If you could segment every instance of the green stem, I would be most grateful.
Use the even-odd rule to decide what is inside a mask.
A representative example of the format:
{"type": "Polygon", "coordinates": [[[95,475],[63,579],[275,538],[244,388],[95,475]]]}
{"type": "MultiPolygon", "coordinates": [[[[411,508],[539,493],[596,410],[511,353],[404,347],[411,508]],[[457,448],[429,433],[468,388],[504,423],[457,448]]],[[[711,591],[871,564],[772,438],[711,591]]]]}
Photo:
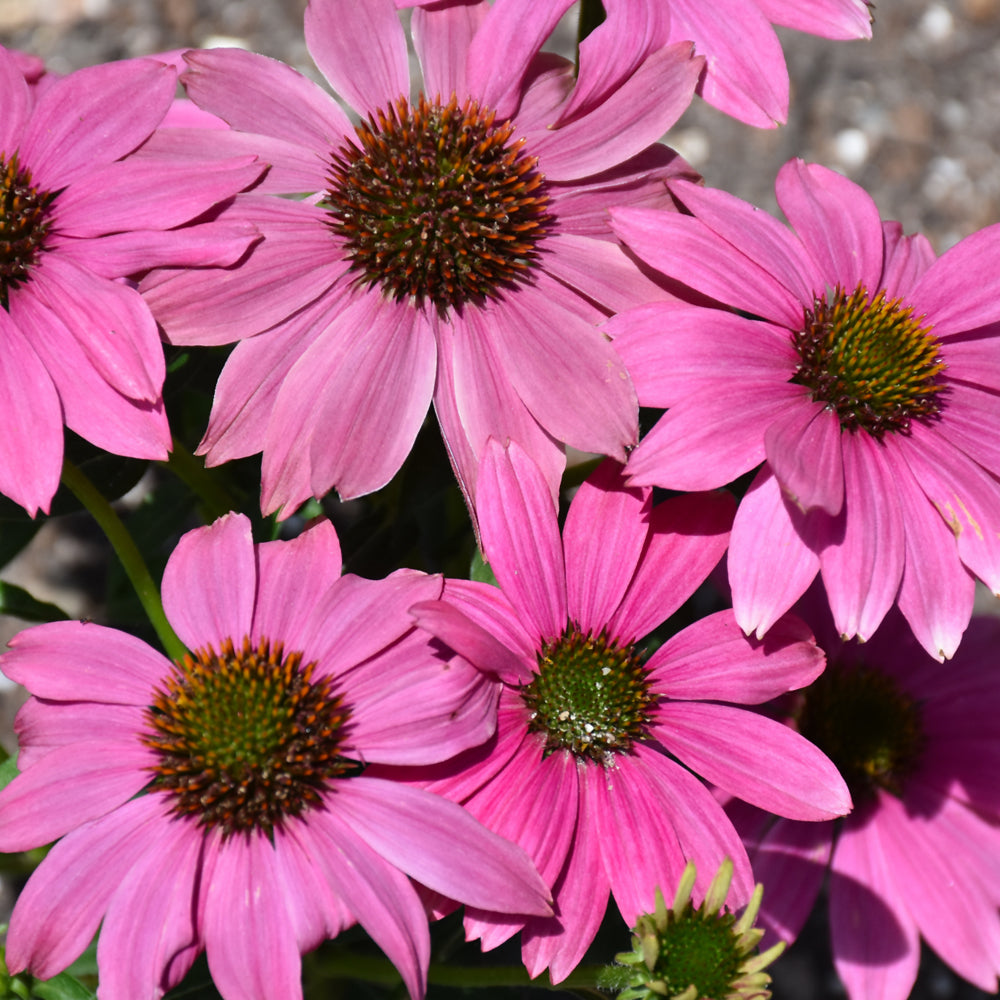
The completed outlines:
{"type": "Polygon", "coordinates": [[[65,459],[62,474],[62,481],[92,515],[102,529],[115,551],[140,600],[147,615],[167,655],[174,660],[180,660],[187,651],[166,619],[159,592],[134,541],[122,521],[109,502],[79,468],[65,459]]]}
{"type": "MultiPolygon", "coordinates": [[[[457,966],[433,963],[428,970],[428,983],[441,986],[474,988],[530,986],[555,991],[578,989],[595,989],[597,976],[603,966],[581,966],[554,987],[545,975],[532,979],[524,967],[506,966],[457,966]]],[[[326,956],[322,959],[323,976],[331,978],[350,978],[385,985],[393,985],[402,982],[399,973],[389,960],[383,957],[341,954],[326,956]]]]}
{"type": "Polygon", "coordinates": [[[205,467],[203,460],[192,453],[180,442],[174,439],[168,461],[160,463],[191,489],[201,502],[202,512],[209,522],[238,508],[238,504],[225,487],[221,486],[205,467]]]}

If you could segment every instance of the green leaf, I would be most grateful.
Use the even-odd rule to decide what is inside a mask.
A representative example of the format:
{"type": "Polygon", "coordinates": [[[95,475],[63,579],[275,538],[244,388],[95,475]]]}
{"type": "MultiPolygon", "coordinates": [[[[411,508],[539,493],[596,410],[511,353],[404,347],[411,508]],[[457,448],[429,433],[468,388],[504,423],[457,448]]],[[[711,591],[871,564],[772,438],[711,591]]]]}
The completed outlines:
{"type": "Polygon", "coordinates": [[[64,971],[51,979],[33,984],[32,995],[40,1000],[95,1000],[96,994],[82,983],[64,971]]]}
{"type": "Polygon", "coordinates": [[[0,765],[0,789],[6,787],[20,773],[17,764],[17,755],[15,754],[6,758],[0,765]]]}
{"type": "Polygon", "coordinates": [[[470,569],[469,578],[474,581],[487,584],[493,586],[498,586],[498,582],[490,566],[484,559],[480,550],[477,548],[472,558],[470,569]]]}
{"type": "Polygon", "coordinates": [[[14,616],[33,622],[51,622],[69,619],[69,615],[56,605],[36,599],[26,590],[18,586],[0,581],[0,613],[14,616]]]}

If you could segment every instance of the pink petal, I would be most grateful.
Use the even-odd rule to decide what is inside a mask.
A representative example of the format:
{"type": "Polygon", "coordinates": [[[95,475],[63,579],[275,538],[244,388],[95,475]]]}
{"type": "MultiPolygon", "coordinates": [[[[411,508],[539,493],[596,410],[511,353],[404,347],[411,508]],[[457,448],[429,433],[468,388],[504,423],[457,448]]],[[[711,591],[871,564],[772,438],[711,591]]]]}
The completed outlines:
{"type": "Polygon", "coordinates": [[[916,285],[906,293],[905,303],[913,308],[915,317],[925,316],[939,338],[977,328],[1000,320],[1000,277],[988,263],[1000,250],[1000,225],[993,225],[969,235],[947,251],[926,270],[916,285]]]}
{"type": "Polygon", "coordinates": [[[330,522],[322,521],[312,525],[293,540],[264,543],[256,547],[257,583],[251,638],[255,642],[262,638],[285,642],[290,650],[301,638],[315,602],[340,576],[342,560],[340,546],[336,531],[330,522]]]}
{"type": "Polygon", "coordinates": [[[473,38],[482,25],[490,9],[488,5],[479,3],[467,5],[456,4],[428,10],[421,8],[414,10],[411,22],[413,44],[422,70],[424,92],[432,99],[439,98],[446,102],[451,94],[464,95],[470,92],[466,77],[466,57],[473,38]]]}
{"type": "Polygon", "coordinates": [[[698,219],[675,212],[641,208],[624,207],[611,210],[612,229],[640,258],[654,268],[710,297],[790,329],[799,329],[803,321],[803,303],[772,272],[772,259],[758,262],[714,232],[708,225],[698,219]]]}
{"type": "Polygon", "coordinates": [[[492,6],[469,48],[466,62],[469,93],[496,112],[500,119],[513,117],[520,99],[523,80],[530,64],[552,32],[559,19],[571,5],[572,0],[556,0],[541,5],[531,0],[506,0],[502,7],[492,6]]]}
{"type": "MultiPolygon", "coordinates": [[[[11,312],[18,324],[29,337],[55,386],[62,408],[63,419],[68,427],[98,446],[115,454],[158,460],[166,459],[172,444],[171,436],[162,400],[144,402],[129,398],[121,392],[119,387],[108,382],[88,356],[82,343],[51,310],[38,301],[27,297],[18,297],[11,305],[11,312]]],[[[44,397],[40,394],[38,406],[42,411],[44,397]]],[[[163,348],[157,348],[161,359],[163,348]]]]}
{"type": "Polygon", "coordinates": [[[756,0],[768,19],[776,24],[806,32],[826,38],[838,39],[871,38],[873,15],[867,0],[779,0],[756,0]]]}
{"type": "MultiPolygon", "coordinates": [[[[413,619],[408,610],[418,602],[437,599],[441,593],[441,578],[404,568],[381,580],[369,580],[350,574],[344,575],[323,594],[314,596],[311,612],[311,626],[302,643],[308,644],[311,657],[321,660],[322,673],[336,675],[347,671],[390,646],[413,628],[413,619]]],[[[384,683],[391,685],[393,678],[385,678],[384,683]]]]}
{"type": "Polygon", "coordinates": [[[392,0],[369,0],[361,5],[349,0],[310,0],[305,13],[305,40],[313,59],[334,90],[352,107],[365,115],[370,115],[401,97],[408,98],[411,89],[405,36],[392,0]]]}
{"type": "Polygon", "coordinates": [[[184,54],[189,67],[182,79],[189,96],[201,107],[214,113],[226,121],[233,129],[275,137],[309,150],[313,156],[326,154],[354,131],[346,115],[322,88],[285,64],[258,54],[237,49],[222,48],[210,50],[192,50],[184,54]]]}
{"type": "Polygon", "coordinates": [[[384,859],[429,888],[463,903],[504,913],[549,915],[549,890],[522,849],[486,829],[458,804],[397,782],[363,777],[338,783],[334,806],[339,817],[350,823],[353,831],[384,859]]]}
{"type": "Polygon", "coordinates": [[[905,538],[896,486],[897,466],[889,452],[862,431],[843,438],[845,489],[845,507],[837,521],[842,524],[843,538],[831,542],[821,553],[822,577],[839,634],[848,638],[858,635],[862,641],[870,637],[894,602],[903,570],[905,538]]]}
{"type": "Polygon", "coordinates": [[[728,557],[728,569],[736,620],[747,634],[754,632],[759,640],[805,591],[819,570],[819,557],[803,532],[806,524],[785,498],[769,467],[765,465],[759,472],[739,507],[733,526],[728,557]]]}
{"type": "Polygon", "coordinates": [[[205,895],[204,931],[205,947],[212,978],[223,995],[254,1000],[272,1000],[276,996],[293,1000],[302,996],[301,961],[290,923],[285,914],[284,895],[302,889],[279,884],[273,846],[265,836],[255,831],[247,837],[233,837],[221,844],[205,895]]]}
{"type": "Polygon", "coordinates": [[[803,399],[798,406],[789,408],[785,413],[776,416],[765,432],[764,438],[767,460],[785,495],[803,511],[817,507],[834,517],[841,511],[844,498],[844,472],[841,445],[842,430],[837,415],[823,403],[803,399]]]}
{"type": "Polygon", "coordinates": [[[138,401],[156,402],[160,398],[165,371],[162,347],[155,322],[146,305],[135,290],[122,284],[95,277],[57,254],[46,255],[32,271],[31,292],[59,318],[85,356],[89,365],[111,386],[124,395],[138,401]]]}
{"type": "Polygon", "coordinates": [[[860,285],[865,287],[873,298],[876,294],[882,274],[883,248],[881,221],[877,206],[865,191],[839,173],[817,164],[807,164],[800,159],[792,159],[780,169],[776,183],[776,194],[779,205],[824,276],[827,286],[838,286],[848,294],[860,285]]]}
{"type": "Polygon", "coordinates": [[[727,545],[735,506],[731,494],[720,492],[674,496],[656,505],[650,513],[646,546],[624,598],[608,621],[608,634],[622,642],[632,642],[652,632],[687,600],[720,560],[727,545]]]}
{"type": "Polygon", "coordinates": [[[90,701],[114,704],[145,706],[150,702],[153,689],[170,670],[170,661],[141,640],[123,632],[87,622],[67,621],[38,625],[20,632],[9,641],[9,650],[0,657],[0,666],[7,677],[25,686],[37,697],[62,701],[90,701]]]}
{"type": "Polygon", "coordinates": [[[516,440],[540,467],[555,502],[565,464],[565,450],[541,427],[522,401],[507,377],[492,345],[484,315],[469,309],[458,323],[434,322],[438,347],[438,366],[434,405],[451,462],[469,507],[475,504],[481,454],[491,436],[498,441],[516,440]]]}
{"type": "Polygon", "coordinates": [[[16,150],[20,144],[20,139],[30,115],[31,100],[25,77],[13,54],[4,49],[0,49],[0,149],[7,151],[16,150]]]}
{"type": "Polygon", "coordinates": [[[696,51],[707,57],[707,73],[700,91],[705,100],[741,121],[760,127],[771,127],[786,120],[788,107],[788,77],[780,44],[770,24],[760,13],[757,5],[741,0],[720,0],[709,6],[690,0],[671,0],[671,39],[688,38],[696,42],[696,51]]]}
{"type": "Polygon", "coordinates": [[[578,489],[568,512],[563,532],[563,542],[565,554],[568,616],[582,631],[596,635],[602,632],[624,596],[643,551],[649,530],[652,490],[625,487],[621,466],[609,460],[604,462],[578,489]]]}
{"type": "Polygon", "coordinates": [[[583,317],[587,308],[581,299],[540,271],[536,286],[522,286],[502,304],[506,316],[491,330],[494,347],[503,369],[530,412],[551,436],[581,450],[605,454],[624,462],[626,448],[637,442],[638,405],[632,383],[617,353],[605,336],[583,317]]]}
{"type": "Polygon", "coordinates": [[[54,749],[0,792],[0,849],[8,853],[31,849],[48,844],[84,823],[105,815],[139,792],[152,779],[148,769],[158,760],[136,737],[131,744],[94,740],[54,749]]]}
{"type": "Polygon", "coordinates": [[[408,305],[388,301],[373,292],[356,294],[330,316],[326,333],[304,351],[282,384],[265,438],[261,509],[270,512],[281,509],[286,517],[308,496],[322,496],[335,487],[343,500],[365,494],[385,486],[406,458],[428,409],[434,386],[436,350],[431,330],[408,305]]]}
{"type": "Polygon", "coordinates": [[[0,491],[22,506],[33,516],[41,509],[47,512],[59,484],[63,454],[63,417],[59,399],[51,377],[30,344],[30,329],[23,332],[7,311],[0,309],[0,339],[4,360],[0,373],[0,396],[4,401],[3,417],[7,428],[0,442],[0,491]]]}
{"type": "Polygon", "coordinates": [[[480,746],[494,734],[500,684],[463,659],[442,653],[439,647],[422,632],[414,630],[367,664],[352,671],[345,683],[347,701],[351,708],[350,728],[345,751],[371,763],[424,766],[445,760],[474,746],[480,746]]]}
{"type": "Polygon", "coordinates": [[[530,148],[533,154],[539,156],[539,167],[549,179],[558,182],[586,177],[614,167],[640,152],[654,142],[673,125],[689,105],[704,64],[700,58],[694,58],[690,42],[680,42],[658,49],[629,78],[598,105],[576,120],[532,137],[530,148]]]}
{"type": "Polygon", "coordinates": [[[33,183],[43,190],[61,189],[98,163],[111,163],[133,150],[151,134],[171,106],[176,86],[176,74],[173,68],[151,59],[132,59],[84,68],[55,81],[39,99],[20,145],[21,162],[31,169],[33,183]]]}
{"type": "Polygon", "coordinates": [[[738,626],[731,611],[722,611],[695,622],[670,638],[652,656],[647,664],[653,682],[673,699],[726,701],[741,704],[761,704],[789,691],[805,687],[819,676],[825,665],[824,653],[814,644],[811,631],[795,616],[783,616],[768,632],[764,639],[747,638],[738,626]]]}
{"type": "Polygon", "coordinates": [[[429,957],[429,935],[424,908],[406,876],[376,853],[337,815],[335,798],[329,808],[312,814],[309,826],[310,854],[334,894],[340,899],[397,968],[413,1000],[423,1000],[429,957]]]}
{"type": "Polygon", "coordinates": [[[714,393],[700,392],[679,401],[667,411],[631,454],[628,465],[631,482],[638,485],[656,485],[679,490],[703,490],[721,487],[756,467],[765,457],[764,432],[777,415],[803,403],[802,388],[785,382],[762,382],[748,387],[736,379],[720,381],[714,393]]]}
{"type": "Polygon", "coordinates": [[[133,997],[151,997],[170,989],[178,984],[202,949],[201,930],[193,904],[201,871],[200,857],[204,835],[193,822],[181,822],[168,825],[169,835],[161,835],[155,849],[147,851],[129,870],[116,888],[104,919],[98,944],[98,963],[102,987],[110,996],[133,997]]]}
{"type": "Polygon", "coordinates": [[[726,705],[691,702],[667,702],[658,708],[658,720],[650,732],[678,759],[710,782],[748,802],[787,818],[816,821],[844,815],[851,809],[850,795],[839,772],[825,755],[792,729],[754,712],[726,705]]]}
{"type": "Polygon", "coordinates": [[[567,617],[565,572],[563,550],[551,494],[537,467],[514,441],[505,451],[495,440],[487,444],[481,469],[477,510],[482,534],[484,552],[505,595],[516,610],[523,624],[530,630],[537,649],[543,641],[558,638],[566,627],[567,617]]]}
{"type": "Polygon", "coordinates": [[[111,900],[131,867],[150,851],[154,852],[167,824],[162,795],[146,795],[126,803],[103,818],[87,824],[69,834],[53,847],[21,892],[11,918],[7,941],[6,959],[12,974],[28,968],[40,979],[48,979],[65,969],[90,943],[111,900]]]}
{"type": "Polygon", "coordinates": [[[835,966],[852,995],[884,997],[888,1000],[906,1000],[915,982],[920,956],[920,943],[915,925],[896,886],[886,858],[886,851],[895,851],[899,846],[882,842],[878,823],[848,820],[841,828],[832,860],[830,886],[830,923],[835,966]]]}
{"type": "Polygon", "coordinates": [[[910,290],[936,259],[936,255],[929,241],[921,234],[904,236],[900,223],[883,221],[882,226],[885,247],[883,271],[880,283],[888,299],[903,297],[908,298],[910,290]]]}
{"type": "Polygon", "coordinates": [[[209,526],[189,531],[180,539],[165,567],[162,584],[163,603],[168,618],[182,641],[193,651],[210,645],[219,653],[222,641],[230,638],[238,648],[244,638],[250,635],[257,578],[257,572],[249,519],[241,514],[229,513],[209,526]]]}

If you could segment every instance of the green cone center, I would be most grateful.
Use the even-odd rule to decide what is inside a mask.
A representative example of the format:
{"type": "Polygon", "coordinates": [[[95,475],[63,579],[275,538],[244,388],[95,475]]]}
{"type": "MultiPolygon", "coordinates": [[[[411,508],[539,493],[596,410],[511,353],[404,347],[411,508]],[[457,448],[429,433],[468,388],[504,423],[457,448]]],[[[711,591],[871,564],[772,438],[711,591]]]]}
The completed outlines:
{"type": "Polygon", "coordinates": [[[38,191],[32,183],[30,172],[20,167],[16,152],[10,159],[0,154],[0,304],[4,309],[8,308],[10,291],[26,281],[41,249],[51,222],[47,217],[49,207],[56,194],[38,191]]]}
{"type": "Polygon", "coordinates": [[[146,715],[151,729],[143,741],[158,753],[152,788],[172,794],[174,812],[194,818],[205,827],[220,827],[226,836],[257,830],[269,834],[284,821],[320,804],[325,783],[357,766],[338,755],[350,711],[331,690],[329,677],[313,680],[315,663],[303,665],[301,652],[284,653],[282,645],[263,640],[255,647],[246,638],[239,650],[227,639],[218,653],[209,646],[185,658],[164,681],[146,715]]]}
{"type": "Polygon", "coordinates": [[[535,159],[522,151],[523,140],[513,140],[514,123],[496,121],[494,114],[471,99],[460,106],[454,96],[445,106],[421,96],[414,106],[403,98],[358,126],[356,140],[345,143],[332,157],[327,205],[332,229],[343,238],[352,266],[363,284],[380,285],[387,297],[434,304],[440,311],[496,297],[502,289],[526,278],[537,258],[537,247],[546,230],[548,201],[535,159]]]}
{"type": "Polygon", "coordinates": [[[665,997],[680,995],[692,985],[696,988],[698,1000],[727,1000],[735,991],[734,985],[741,975],[741,967],[746,957],[732,928],[736,918],[730,913],[704,914],[691,908],[690,902],[686,912],[671,922],[659,935],[659,954],[649,977],[666,987],[665,997]]]}
{"type": "Polygon", "coordinates": [[[538,674],[520,691],[523,701],[530,713],[529,730],[544,734],[547,755],[558,750],[568,750],[579,757],[609,766],[615,754],[629,752],[633,743],[642,738],[648,713],[655,697],[649,690],[647,675],[640,656],[631,645],[619,647],[602,634],[596,637],[581,633],[570,625],[559,639],[545,645],[538,657],[538,674]]]}
{"type": "Polygon", "coordinates": [[[799,732],[828,755],[842,774],[856,804],[872,797],[879,788],[900,797],[907,778],[918,766],[925,742],[920,706],[890,676],[867,667],[839,668],[832,663],[820,678],[807,689],[798,720],[799,732]]]}
{"type": "Polygon", "coordinates": [[[838,287],[823,299],[817,297],[811,310],[805,312],[803,331],[793,334],[793,343],[801,360],[791,381],[809,388],[813,400],[824,403],[836,412],[843,430],[862,430],[879,440],[887,432],[907,433],[912,419],[932,420],[941,411],[944,386],[939,377],[946,367],[940,356],[940,343],[900,299],[888,300],[883,289],[873,299],[862,285],[849,295],[838,287]]]}

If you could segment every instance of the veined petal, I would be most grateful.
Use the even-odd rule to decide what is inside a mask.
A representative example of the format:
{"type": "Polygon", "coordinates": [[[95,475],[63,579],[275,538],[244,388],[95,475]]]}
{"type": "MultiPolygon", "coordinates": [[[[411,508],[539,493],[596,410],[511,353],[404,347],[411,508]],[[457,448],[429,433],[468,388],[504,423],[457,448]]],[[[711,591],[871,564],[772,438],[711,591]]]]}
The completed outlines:
{"type": "Polygon", "coordinates": [[[430,9],[420,8],[413,11],[411,25],[413,44],[421,67],[424,91],[432,100],[439,97],[446,102],[451,94],[462,95],[469,93],[466,71],[466,57],[473,38],[480,28],[490,9],[485,3],[447,5],[430,9]]]}
{"type": "Polygon", "coordinates": [[[8,153],[18,148],[23,131],[30,114],[31,100],[25,76],[12,54],[5,49],[0,49],[0,150],[8,153]]]}

